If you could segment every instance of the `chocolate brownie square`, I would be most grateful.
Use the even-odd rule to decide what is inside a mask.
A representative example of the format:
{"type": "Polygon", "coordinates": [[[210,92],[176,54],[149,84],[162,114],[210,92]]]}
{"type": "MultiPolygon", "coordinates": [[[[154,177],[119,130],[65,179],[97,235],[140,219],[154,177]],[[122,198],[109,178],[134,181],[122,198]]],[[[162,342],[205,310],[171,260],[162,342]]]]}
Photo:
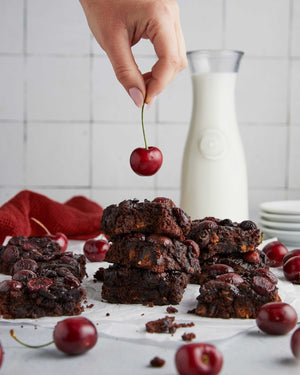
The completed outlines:
{"type": "Polygon", "coordinates": [[[216,254],[229,254],[239,252],[243,253],[256,250],[261,241],[261,234],[255,223],[249,220],[246,220],[240,223],[233,222],[229,219],[220,220],[212,217],[207,217],[201,220],[194,220],[192,223],[190,232],[188,238],[192,239],[199,245],[201,257],[202,260],[210,258],[216,254]]]}
{"type": "Polygon", "coordinates": [[[101,229],[104,233],[112,238],[118,236],[135,232],[139,232],[147,234],[161,234],[183,241],[189,232],[191,225],[191,219],[184,211],[174,205],[170,199],[164,198],[157,198],[150,202],[147,200],[140,202],[137,200],[126,200],[117,205],[109,205],[104,211],[101,220],[101,229]]]}
{"type": "Polygon", "coordinates": [[[119,239],[114,240],[106,254],[106,261],[130,267],[134,267],[148,269],[153,272],[178,271],[189,273],[199,272],[200,268],[199,261],[199,247],[193,240],[186,240],[183,242],[168,237],[164,235],[152,234],[148,235],[141,233],[134,233],[126,235],[119,239]]]}
{"type": "MultiPolygon", "coordinates": [[[[189,279],[188,275],[184,273],[175,271],[157,273],[142,269],[124,267],[117,265],[113,265],[99,274],[103,276],[102,298],[111,303],[133,304],[138,303],[144,304],[165,305],[170,304],[174,305],[178,304],[181,300],[189,279]]],[[[94,275],[97,277],[98,273],[94,275]]]]}
{"type": "Polygon", "coordinates": [[[256,271],[249,275],[243,277],[237,273],[231,272],[217,275],[213,278],[209,278],[200,286],[200,294],[197,298],[198,302],[197,306],[192,312],[200,316],[216,318],[255,318],[259,308],[266,303],[270,302],[281,301],[276,285],[277,281],[276,277],[268,270],[263,269],[256,271]]]}
{"type": "Polygon", "coordinates": [[[46,316],[79,315],[83,310],[81,302],[86,296],[84,289],[80,287],[80,282],[71,274],[54,278],[38,276],[32,271],[28,270],[19,271],[14,275],[12,280],[5,280],[0,283],[0,308],[1,314],[5,319],[28,318],[37,318],[46,316]]]}

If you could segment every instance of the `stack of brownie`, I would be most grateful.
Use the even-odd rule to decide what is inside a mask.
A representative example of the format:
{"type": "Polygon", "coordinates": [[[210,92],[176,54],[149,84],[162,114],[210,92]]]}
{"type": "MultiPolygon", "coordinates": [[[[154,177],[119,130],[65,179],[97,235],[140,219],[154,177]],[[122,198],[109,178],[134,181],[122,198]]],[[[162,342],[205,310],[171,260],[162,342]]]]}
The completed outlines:
{"type": "Polygon", "coordinates": [[[201,316],[221,318],[255,318],[257,310],[264,304],[268,302],[280,301],[278,293],[276,276],[269,270],[264,253],[256,249],[261,242],[261,234],[254,222],[247,220],[240,223],[233,223],[230,219],[221,220],[210,217],[199,220],[194,220],[188,237],[198,243],[200,250],[200,255],[199,259],[202,271],[200,275],[194,275],[192,279],[194,283],[200,283],[200,293],[197,306],[193,312],[201,316]]]}
{"type": "Polygon", "coordinates": [[[84,310],[81,304],[86,295],[84,290],[81,286],[81,282],[86,273],[85,266],[86,260],[84,255],[75,255],[70,252],[62,252],[60,246],[55,242],[45,237],[29,237],[17,236],[10,239],[6,246],[0,246],[0,272],[11,275],[11,279],[0,282],[0,310],[3,317],[8,319],[23,318],[37,318],[45,316],[78,315],[84,310]]]}
{"type": "Polygon", "coordinates": [[[151,202],[147,200],[140,202],[136,200],[126,200],[117,205],[111,205],[104,210],[101,222],[101,230],[110,237],[111,245],[106,255],[106,260],[114,264],[107,269],[101,269],[95,274],[95,278],[103,282],[102,296],[107,302],[129,304],[138,303],[154,305],[177,304],[181,301],[184,290],[189,280],[189,275],[200,272],[199,259],[199,247],[194,241],[185,239],[191,228],[191,219],[168,198],[156,198],[151,202]]]}

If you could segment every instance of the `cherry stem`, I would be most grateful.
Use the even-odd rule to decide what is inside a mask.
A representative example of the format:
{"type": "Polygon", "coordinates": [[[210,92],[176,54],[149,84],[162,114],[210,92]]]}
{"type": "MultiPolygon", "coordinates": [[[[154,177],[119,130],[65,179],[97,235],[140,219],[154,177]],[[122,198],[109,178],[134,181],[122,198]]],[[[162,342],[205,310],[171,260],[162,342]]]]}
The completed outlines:
{"type": "Polygon", "coordinates": [[[43,225],[45,224],[43,224],[38,220],[33,217],[31,217],[31,221],[32,220],[37,223],[40,227],[42,227],[49,236],[51,234],[49,230],[43,225]]]}
{"type": "Polygon", "coordinates": [[[144,113],[145,101],[144,101],[141,112],[141,116],[142,126],[143,134],[145,145],[145,149],[148,150],[148,148],[146,138],[144,124],[144,113]]]}
{"type": "Polygon", "coordinates": [[[52,341],[48,343],[41,345],[35,345],[37,346],[27,344],[23,342],[17,338],[14,330],[12,329],[11,328],[10,333],[11,337],[15,339],[17,342],[26,347],[36,349],[45,347],[50,345],[54,343],[54,341],[52,341]]]}

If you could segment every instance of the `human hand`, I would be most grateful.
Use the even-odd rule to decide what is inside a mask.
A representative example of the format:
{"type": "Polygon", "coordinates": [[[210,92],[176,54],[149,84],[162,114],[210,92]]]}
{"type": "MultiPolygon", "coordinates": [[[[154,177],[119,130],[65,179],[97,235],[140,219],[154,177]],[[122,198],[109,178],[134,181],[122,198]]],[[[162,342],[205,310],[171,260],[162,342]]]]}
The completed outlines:
{"type": "Polygon", "coordinates": [[[175,78],[176,74],[187,66],[185,44],[180,24],[178,5],[175,0],[79,0],[85,12],[89,26],[97,41],[107,54],[117,77],[137,106],[141,107],[144,101],[149,104],[175,78]],[[142,74],[139,69],[134,59],[131,49],[141,38],[148,39],[152,42],[158,58],[151,71],[142,74]]]}

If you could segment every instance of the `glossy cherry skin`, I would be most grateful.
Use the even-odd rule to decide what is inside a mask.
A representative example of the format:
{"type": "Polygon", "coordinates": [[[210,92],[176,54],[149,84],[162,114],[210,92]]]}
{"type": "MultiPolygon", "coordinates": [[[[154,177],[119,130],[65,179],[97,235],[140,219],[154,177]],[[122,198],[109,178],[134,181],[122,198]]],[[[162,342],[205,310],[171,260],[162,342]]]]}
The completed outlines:
{"type": "Polygon", "coordinates": [[[282,260],[283,265],[291,258],[295,256],[300,256],[300,249],[296,249],[289,251],[283,258],[283,262],[282,260]]]}
{"type": "Polygon", "coordinates": [[[4,353],[3,348],[1,342],[0,343],[0,368],[1,368],[3,361],[4,353]]]}
{"type": "Polygon", "coordinates": [[[177,370],[180,375],[217,375],[221,370],[223,363],[223,357],[220,351],[214,346],[210,344],[200,343],[191,343],[193,344],[182,345],[177,351],[175,357],[175,362],[177,370]]]}
{"type": "Polygon", "coordinates": [[[147,148],[149,149],[143,148],[138,148],[134,150],[131,154],[130,159],[130,164],[133,171],[137,174],[143,176],[150,176],[155,174],[160,168],[162,164],[163,160],[163,156],[160,150],[155,147],[151,146],[147,148]]]}
{"type": "Polygon", "coordinates": [[[99,240],[90,239],[85,242],[83,249],[85,255],[88,260],[92,262],[99,262],[104,261],[107,252],[110,246],[109,242],[101,239],[99,240]]]}
{"type": "Polygon", "coordinates": [[[57,348],[65,353],[69,354],[74,355],[82,354],[89,350],[95,345],[97,341],[98,335],[95,325],[91,321],[86,318],[82,317],[71,317],[63,320],[57,323],[53,332],[53,336],[54,342],[57,348]]]}
{"type": "Polygon", "coordinates": [[[256,322],[258,327],[264,332],[273,335],[283,335],[289,332],[296,326],[297,322],[297,314],[294,308],[290,305],[286,303],[280,302],[272,302],[264,305],[259,309],[256,315],[256,322]]]}
{"type": "Polygon", "coordinates": [[[292,257],[285,262],[283,266],[283,271],[286,279],[294,283],[300,284],[300,256],[295,256],[293,257],[292,257]]]}
{"type": "Polygon", "coordinates": [[[300,327],[293,332],[291,339],[291,349],[295,358],[300,359],[300,327]]]}
{"type": "Polygon", "coordinates": [[[59,232],[55,234],[47,234],[43,236],[47,238],[48,238],[55,242],[56,242],[60,245],[62,253],[63,251],[64,253],[67,248],[68,244],[68,240],[66,236],[62,233],[59,232]]]}
{"type": "Polygon", "coordinates": [[[282,266],[283,258],[288,252],[288,250],[284,244],[279,241],[273,241],[264,246],[262,250],[266,255],[268,259],[270,267],[278,267],[282,266]]]}

